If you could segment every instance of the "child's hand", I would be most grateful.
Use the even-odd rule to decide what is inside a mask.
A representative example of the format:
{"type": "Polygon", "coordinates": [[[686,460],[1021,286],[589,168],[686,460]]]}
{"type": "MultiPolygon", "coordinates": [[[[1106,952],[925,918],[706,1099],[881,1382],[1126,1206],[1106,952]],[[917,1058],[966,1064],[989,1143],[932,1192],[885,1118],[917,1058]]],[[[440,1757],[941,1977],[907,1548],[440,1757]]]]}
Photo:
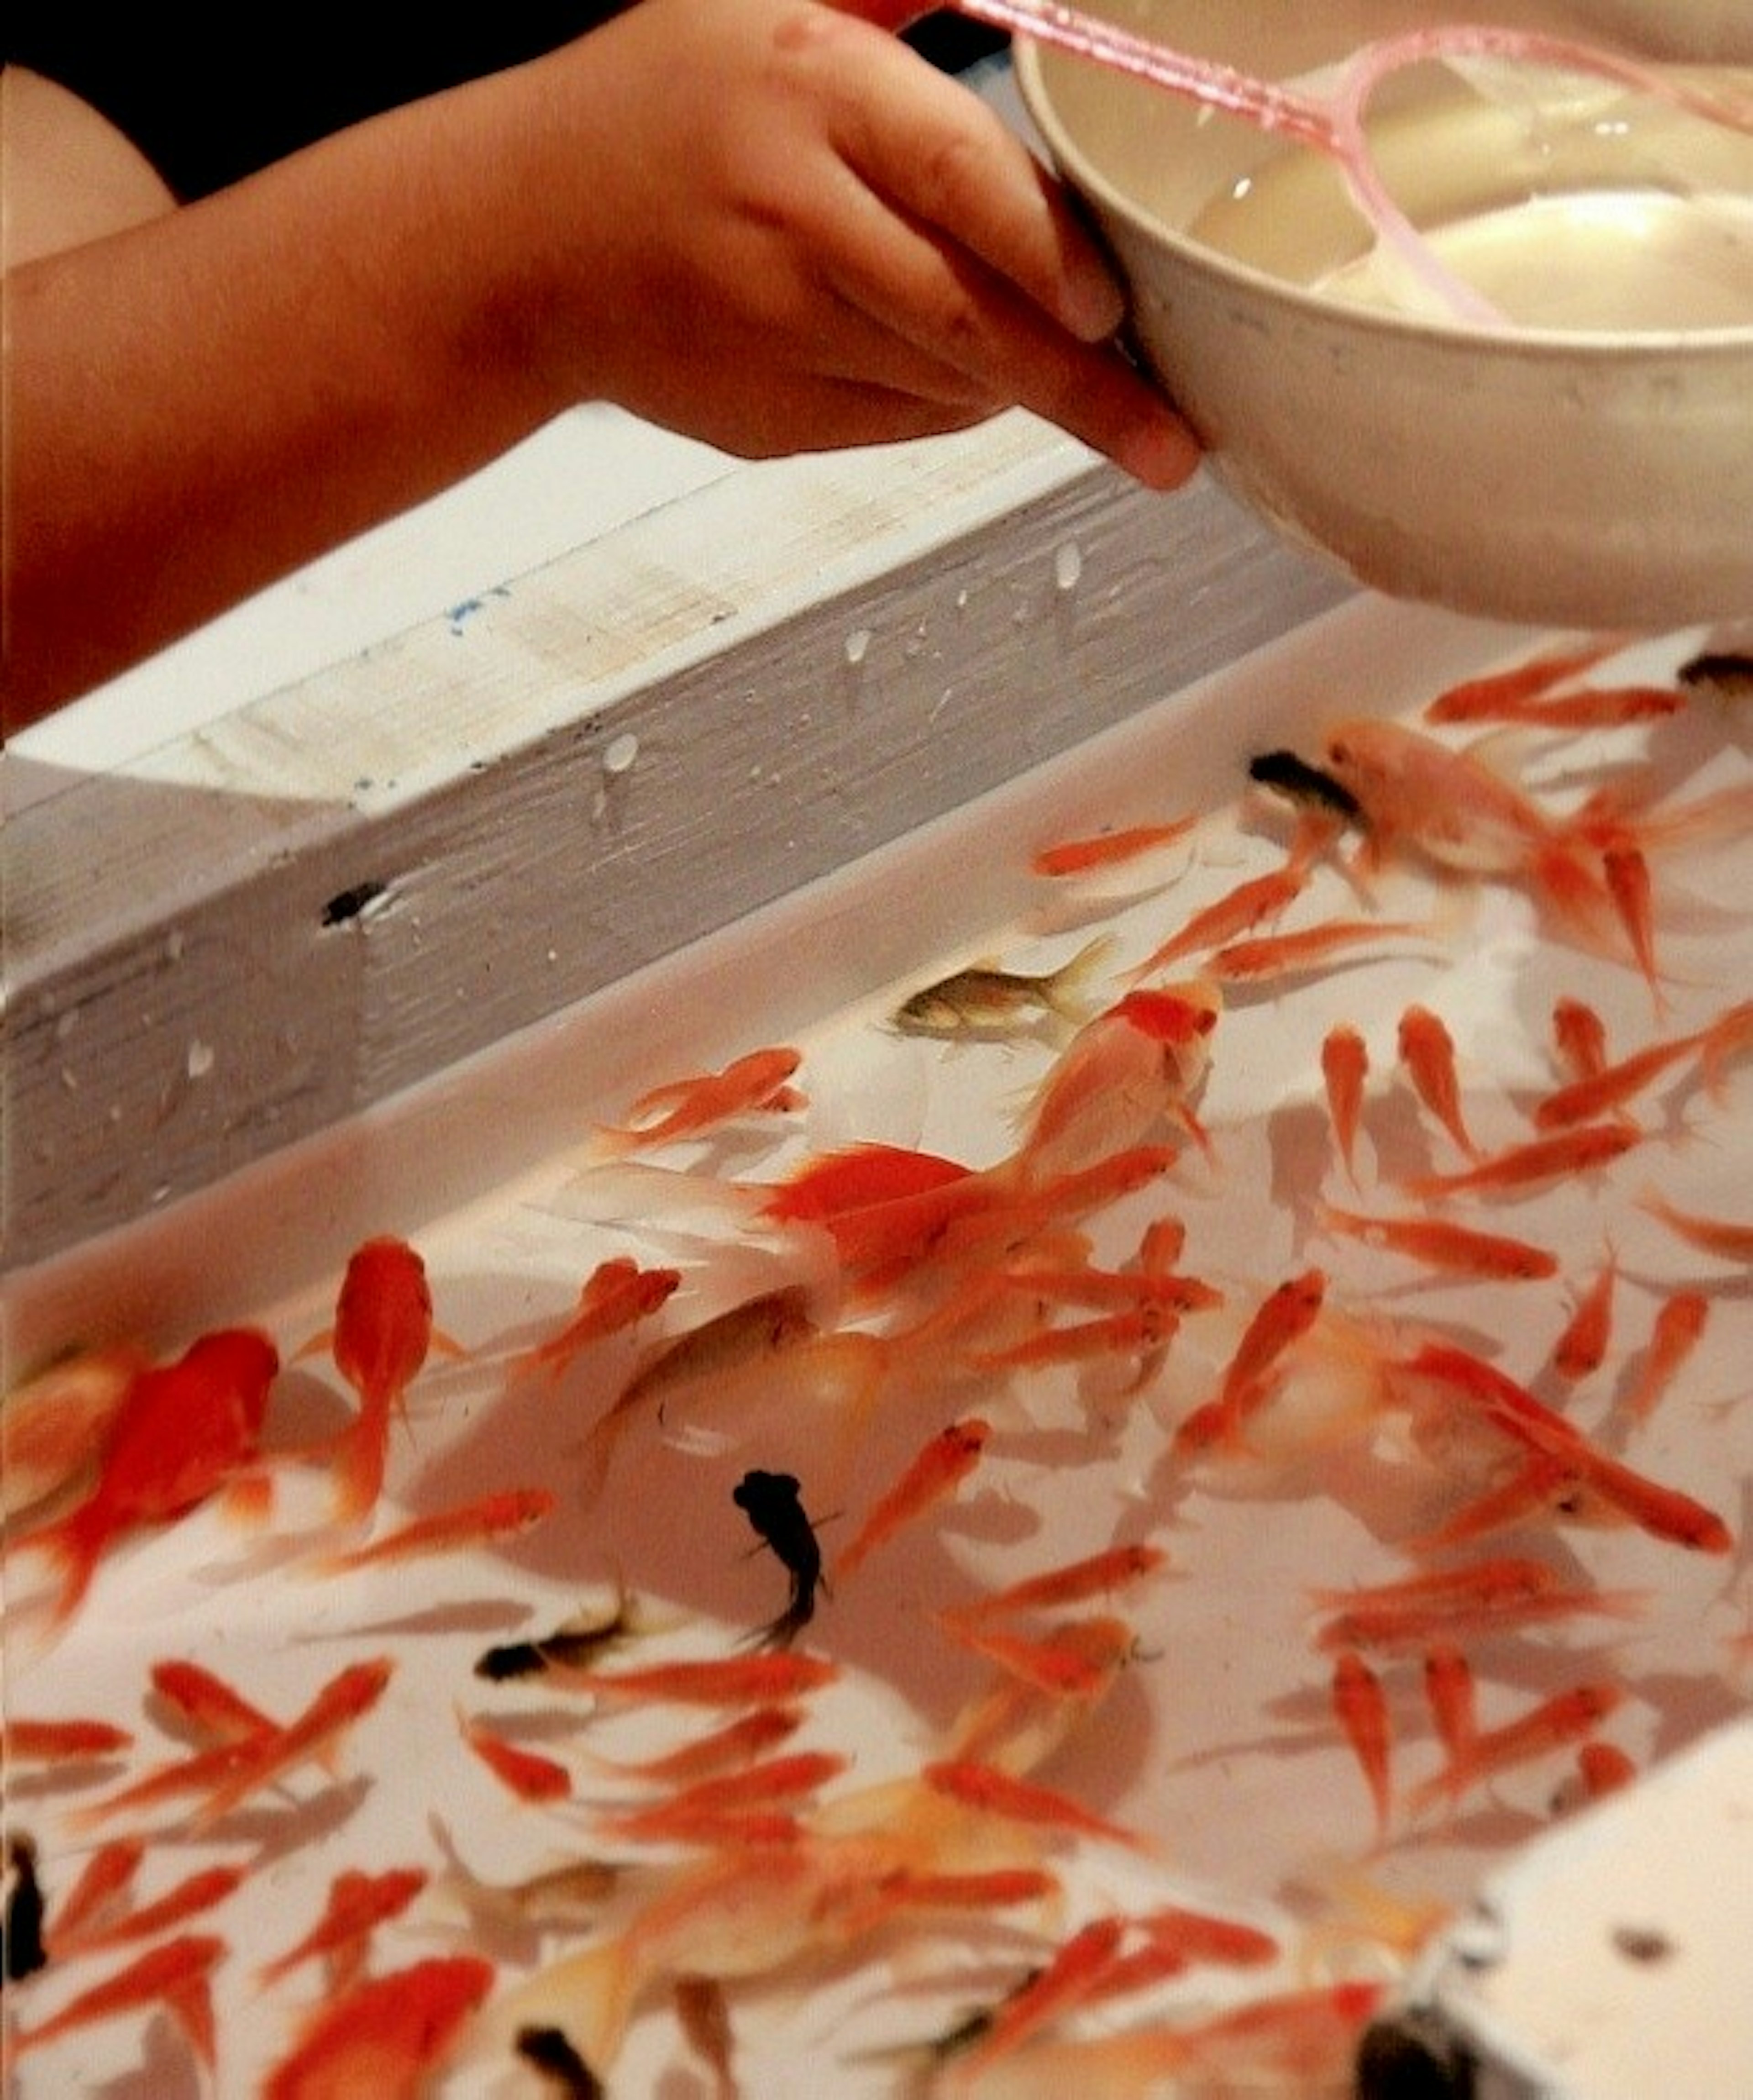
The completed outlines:
{"type": "Polygon", "coordinates": [[[858,14],[899,20],[918,10],[878,0],[840,11],[803,0],[645,0],[585,41],[541,61],[544,173],[532,173],[519,223],[540,273],[531,293],[544,331],[531,339],[565,394],[610,398],[635,412],[745,456],[886,440],[960,427],[1012,403],[1036,410],[1159,487],[1191,472],[1197,448],[1178,417],[1108,343],[1124,310],[1121,290],[1055,184],[993,111],[858,14]]]}

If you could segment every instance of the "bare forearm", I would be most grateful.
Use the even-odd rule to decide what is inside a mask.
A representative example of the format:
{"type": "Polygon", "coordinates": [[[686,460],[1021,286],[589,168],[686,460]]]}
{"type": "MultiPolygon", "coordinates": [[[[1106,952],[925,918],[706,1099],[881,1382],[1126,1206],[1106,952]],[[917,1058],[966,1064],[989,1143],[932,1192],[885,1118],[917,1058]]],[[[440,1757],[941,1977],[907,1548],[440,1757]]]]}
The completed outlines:
{"type": "Polygon", "coordinates": [[[448,483],[523,435],[557,405],[539,397],[494,333],[491,259],[468,253],[473,230],[446,130],[469,126],[470,112],[431,108],[416,127],[403,114],[335,139],[214,199],[15,271],[7,280],[7,717],[13,728],[174,638],[323,549],[448,483]],[[446,153],[446,180],[434,182],[428,156],[446,153]]]}
{"type": "Polygon", "coordinates": [[[1108,341],[1121,317],[1121,291],[1058,191],[993,114],[876,27],[804,0],[648,0],[569,46],[337,135],[205,202],[9,276],[8,705],[15,724],[100,679],[337,541],[451,483],[575,400],[602,399],[743,456],[889,441],[962,427],[1019,402],[1090,442],[1152,486],[1173,487],[1196,462],[1190,434],[1108,341]]]}

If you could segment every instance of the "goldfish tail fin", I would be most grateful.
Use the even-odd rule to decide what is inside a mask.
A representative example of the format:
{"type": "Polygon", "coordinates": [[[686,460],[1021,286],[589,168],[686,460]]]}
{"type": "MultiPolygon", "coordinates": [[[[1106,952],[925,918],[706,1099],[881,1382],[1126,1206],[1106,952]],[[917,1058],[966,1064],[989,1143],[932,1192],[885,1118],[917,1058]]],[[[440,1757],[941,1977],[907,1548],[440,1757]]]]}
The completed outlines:
{"type": "Polygon", "coordinates": [[[372,1514],[381,1492],[387,1460],[388,1416],[368,1406],[331,1445],[331,1462],[335,1491],[332,1512],[338,1523],[356,1524],[372,1514]]]}
{"type": "Polygon", "coordinates": [[[91,1498],[67,1515],[26,1534],[9,1548],[9,1554],[29,1548],[38,1549],[49,1558],[60,1579],[60,1589],[52,1609],[51,1626],[58,1631],[73,1617],[86,1595],[112,1528],[102,1504],[91,1498]]]}
{"type": "Polygon", "coordinates": [[[1118,944],[1118,936],[1106,932],[1091,939],[1049,979],[1046,990],[1047,1000],[1053,1012],[1068,1022],[1081,1023],[1090,1016],[1089,985],[1103,968],[1118,944]]]}
{"type": "Polygon", "coordinates": [[[509,1996],[496,2010],[493,2023],[496,2032],[509,2022],[511,2032],[521,2033],[533,2027],[557,2029],[564,2035],[594,2078],[605,2080],[620,2053],[632,2013],[637,1981],[632,1952],[624,1938],[619,1937],[592,1944],[553,1964],[509,1996]]]}

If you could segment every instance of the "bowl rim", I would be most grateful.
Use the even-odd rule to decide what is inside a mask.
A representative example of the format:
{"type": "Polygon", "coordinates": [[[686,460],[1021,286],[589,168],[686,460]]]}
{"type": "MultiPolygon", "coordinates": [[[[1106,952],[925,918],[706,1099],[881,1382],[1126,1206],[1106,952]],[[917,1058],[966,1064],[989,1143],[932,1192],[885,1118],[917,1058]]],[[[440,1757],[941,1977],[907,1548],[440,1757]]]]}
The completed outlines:
{"type": "Polygon", "coordinates": [[[1689,364],[1753,356],[1753,320],[1743,325],[1605,331],[1523,325],[1500,329],[1458,318],[1447,320],[1332,298],[1191,240],[1164,223],[1110,179],[1070,135],[1055,104],[1042,69],[1046,65],[1086,63],[1019,34],[1012,39],[1012,66],[1025,108],[1059,174],[1143,236],[1162,242],[1199,276],[1266,295],[1315,320],[1340,320],[1366,333],[1420,340],[1478,357],[1587,358],[1590,363],[1636,364],[1683,357],[1689,364]]]}

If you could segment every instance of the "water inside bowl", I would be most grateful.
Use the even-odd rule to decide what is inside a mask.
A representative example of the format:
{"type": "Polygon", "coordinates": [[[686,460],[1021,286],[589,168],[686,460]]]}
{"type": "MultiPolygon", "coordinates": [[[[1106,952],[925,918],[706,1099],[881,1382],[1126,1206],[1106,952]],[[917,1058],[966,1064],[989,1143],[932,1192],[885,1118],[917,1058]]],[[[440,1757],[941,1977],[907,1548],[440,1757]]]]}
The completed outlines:
{"type": "Polygon", "coordinates": [[[1187,226],[1188,236],[1220,254],[1324,293],[1368,306],[1448,318],[1455,307],[1442,280],[1462,285],[1506,321],[1518,327],[1620,333],[1753,327],[1753,136],[1734,133],[1667,103],[1570,76],[1558,81],[1490,66],[1423,65],[1405,76],[1368,127],[1369,148],[1381,182],[1441,274],[1409,266],[1404,243],[1387,240],[1361,216],[1340,170],[1293,146],[1272,145],[1187,226]]]}
{"type": "Polygon", "coordinates": [[[957,0],[962,11],[1073,52],[1256,127],[1266,148],[1187,229],[1212,248],[1351,299],[1488,325],[1636,331],[1753,326],[1753,77],[1745,68],[1660,66],[1542,33],[1475,24],[1423,29],[1377,41],[1301,80],[1278,84],[1189,55],[1056,0],[957,0]]]}

